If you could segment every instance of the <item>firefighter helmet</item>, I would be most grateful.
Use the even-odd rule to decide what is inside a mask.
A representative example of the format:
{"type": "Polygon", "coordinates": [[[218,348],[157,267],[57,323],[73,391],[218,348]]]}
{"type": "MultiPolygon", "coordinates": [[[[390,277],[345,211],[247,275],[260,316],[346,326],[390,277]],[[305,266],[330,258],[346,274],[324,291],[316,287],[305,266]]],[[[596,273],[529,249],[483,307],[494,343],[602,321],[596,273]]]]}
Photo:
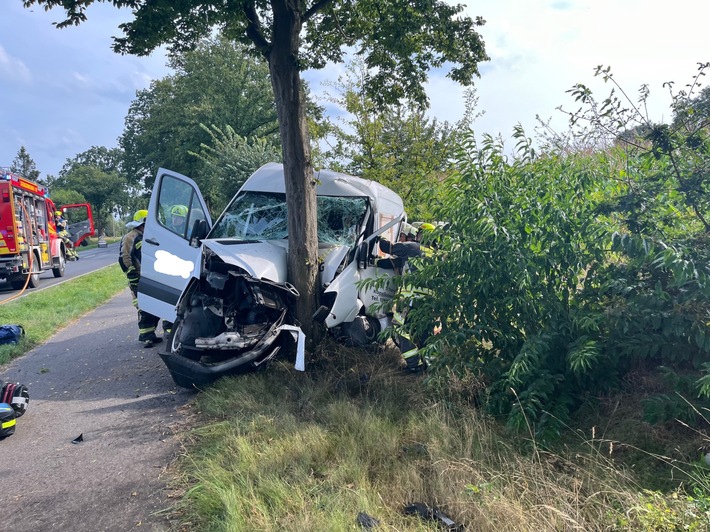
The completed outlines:
{"type": "Polygon", "coordinates": [[[403,222],[401,228],[400,232],[407,236],[412,236],[412,237],[416,236],[417,231],[415,227],[406,222],[403,222]]]}
{"type": "Polygon", "coordinates": [[[186,206],[182,205],[174,205],[171,209],[171,215],[175,216],[179,216],[186,217],[188,213],[188,209],[186,206]]]}
{"type": "Polygon", "coordinates": [[[62,216],[62,212],[58,210],[54,212],[55,216],[61,217],[62,216]]]}
{"type": "Polygon", "coordinates": [[[133,219],[134,222],[138,222],[140,224],[145,223],[148,214],[148,210],[142,209],[135,212],[133,219]]]}

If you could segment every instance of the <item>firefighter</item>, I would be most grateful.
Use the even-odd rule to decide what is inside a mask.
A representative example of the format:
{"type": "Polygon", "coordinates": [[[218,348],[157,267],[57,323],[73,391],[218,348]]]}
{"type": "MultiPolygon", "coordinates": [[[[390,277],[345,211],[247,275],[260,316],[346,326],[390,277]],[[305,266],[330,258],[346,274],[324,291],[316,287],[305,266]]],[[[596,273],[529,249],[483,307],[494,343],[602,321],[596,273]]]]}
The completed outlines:
{"type": "MultiPolygon", "coordinates": [[[[391,255],[390,257],[378,259],[375,264],[380,268],[391,269],[401,275],[407,272],[409,258],[431,256],[433,252],[431,248],[421,245],[421,240],[424,233],[434,231],[435,225],[428,223],[419,224],[418,228],[404,222],[400,234],[400,241],[394,244],[384,239],[377,238],[382,251],[391,255]]],[[[401,311],[395,308],[392,317],[392,322],[395,332],[394,339],[402,354],[406,370],[413,373],[420,373],[426,369],[426,362],[421,355],[419,348],[427,338],[414,339],[404,328],[405,319],[413,304],[419,291],[415,288],[405,285],[400,289],[400,294],[410,297],[410,304],[401,311]]]]}
{"type": "Polygon", "coordinates": [[[408,223],[404,222],[400,231],[398,242],[393,243],[381,237],[377,237],[376,241],[378,242],[381,251],[390,255],[389,257],[381,258],[377,259],[375,265],[380,268],[395,270],[395,273],[400,274],[404,273],[407,262],[409,258],[418,257],[422,256],[421,244],[415,238],[417,230],[408,223]]]}
{"type": "Polygon", "coordinates": [[[433,255],[433,249],[420,243],[424,233],[434,231],[435,225],[428,223],[423,223],[416,227],[405,222],[402,225],[399,236],[399,241],[393,244],[387,240],[380,237],[377,238],[381,251],[390,255],[390,257],[377,259],[376,264],[378,267],[386,269],[394,269],[397,273],[401,274],[405,272],[405,267],[410,258],[429,256],[433,255]]]}
{"type": "Polygon", "coordinates": [[[143,311],[138,307],[137,290],[140,278],[141,260],[141,251],[144,226],[149,211],[143,209],[136,212],[132,221],[126,225],[132,230],[122,238],[119,253],[119,264],[126,275],[133,299],[132,303],[138,310],[138,322],[139,332],[138,341],[143,343],[145,347],[151,347],[158,343],[162,342],[162,338],[157,336],[155,332],[159,318],[147,312],[143,311]]]}
{"type": "Polygon", "coordinates": [[[57,210],[55,213],[55,223],[58,236],[65,242],[66,256],[67,260],[74,261],[79,260],[79,256],[75,249],[70,237],[68,230],[68,224],[61,211],[57,210]]]}
{"type": "Polygon", "coordinates": [[[58,232],[62,232],[66,230],[66,221],[63,217],[63,213],[60,211],[55,211],[55,224],[58,232]]]}
{"type": "Polygon", "coordinates": [[[184,236],[186,219],[188,213],[188,209],[185,205],[181,205],[177,204],[172,206],[170,210],[171,219],[170,223],[171,229],[175,232],[184,236]]]}

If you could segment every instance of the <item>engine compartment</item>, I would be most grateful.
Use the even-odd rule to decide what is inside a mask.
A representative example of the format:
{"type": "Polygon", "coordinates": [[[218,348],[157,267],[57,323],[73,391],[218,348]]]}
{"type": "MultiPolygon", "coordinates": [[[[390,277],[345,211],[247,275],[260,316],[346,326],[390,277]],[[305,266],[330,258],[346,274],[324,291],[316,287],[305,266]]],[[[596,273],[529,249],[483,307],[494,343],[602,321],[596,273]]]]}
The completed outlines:
{"type": "Polygon", "coordinates": [[[188,288],[179,306],[172,347],[173,351],[181,350],[182,356],[207,364],[223,362],[259,348],[259,343],[274,343],[278,334],[277,328],[285,323],[292,323],[292,307],[299,294],[291,284],[255,279],[240,268],[226,263],[215,254],[206,250],[205,265],[202,277],[188,288]]]}

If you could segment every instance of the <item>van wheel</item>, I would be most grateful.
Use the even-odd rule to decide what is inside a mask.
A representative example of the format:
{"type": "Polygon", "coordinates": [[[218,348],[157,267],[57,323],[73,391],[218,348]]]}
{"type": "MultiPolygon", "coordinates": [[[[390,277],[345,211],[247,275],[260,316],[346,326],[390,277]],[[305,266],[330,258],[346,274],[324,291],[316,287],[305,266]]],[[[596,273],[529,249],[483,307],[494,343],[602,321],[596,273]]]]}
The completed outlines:
{"type": "Polygon", "coordinates": [[[64,251],[61,251],[59,258],[59,265],[52,269],[54,277],[57,278],[64,277],[65,273],[66,260],[64,251]]]}

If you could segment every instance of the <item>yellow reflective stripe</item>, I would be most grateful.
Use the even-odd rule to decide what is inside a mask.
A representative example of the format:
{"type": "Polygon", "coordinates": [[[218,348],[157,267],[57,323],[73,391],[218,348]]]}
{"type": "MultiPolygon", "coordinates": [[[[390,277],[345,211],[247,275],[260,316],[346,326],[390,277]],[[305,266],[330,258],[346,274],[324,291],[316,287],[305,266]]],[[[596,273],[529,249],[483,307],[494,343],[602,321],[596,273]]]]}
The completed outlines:
{"type": "Polygon", "coordinates": [[[418,348],[414,348],[402,354],[402,357],[406,360],[419,355],[419,350],[418,348]]]}
{"type": "Polygon", "coordinates": [[[139,333],[142,334],[146,333],[153,332],[156,330],[156,327],[150,327],[146,328],[139,328],[139,333]]]}
{"type": "Polygon", "coordinates": [[[11,427],[16,425],[16,419],[13,419],[2,423],[1,428],[4,429],[11,427]]]}
{"type": "Polygon", "coordinates": [[[400,328],[395,328],[395,333],[396,331],[397,335],[407,340],[412,341],[412,339],[409,333],[404,330],[400,328]]]}
{"type": "Polygon", "coordinates": [[[404,323],[404,318],[401,313],[394,311],[393,316],[392,322],[396,325],[403,325],[404,323]]]}

